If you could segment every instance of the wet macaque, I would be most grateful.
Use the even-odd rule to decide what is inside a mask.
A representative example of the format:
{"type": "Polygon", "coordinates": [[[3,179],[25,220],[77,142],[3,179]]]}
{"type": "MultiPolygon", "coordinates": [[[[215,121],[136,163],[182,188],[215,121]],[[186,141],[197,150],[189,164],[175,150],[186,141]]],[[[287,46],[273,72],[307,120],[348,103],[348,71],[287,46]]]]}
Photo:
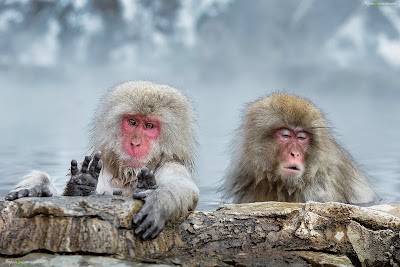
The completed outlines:
{"type": "MultiPolygon", "coordinates": [[[[94,119],[91,124],[91,132],[90,145],[93,152],[92,156],[86,156],[80,167],[74,159],[71,163],[71,176],[62,195],[75,196],[85,196],[95,194],[110,194],[127,196],[144,201],[144,205],[134,218],[132,222],[136,225],[135,233],[145,239],[154,238],[159,234],[167,221],[175,221],[188,215],[189,211],[195,209],[197,205],[199,191],[192,177],[194,152],[196,145],[193,130],[193,113],[191,105],[187,98],[179,91],[166,85],[138,81],[121,84],[109,91],[102,101],[94,119]]],[[[47,174],[43,172],[30,172],[5,198],[11,200],[28,196],[50,196],[56,194],[47,174]]]]}
{"type": "Polygon", "coordinates": [[[269,201],[302,202],[310,201],[327,202],[332,201],[345,203],[362,204],[374,202],[376,196],[368,183],[366,178],[349,154],[339,145],[332,135],[329,125],[320,110],[308,100],[287,94],[277,93],[261,99],[252,103],[247,107],[242,123],[232,144],[232,157],[222,189],[226,198],[231,198],[236,203],[269,201]]]}

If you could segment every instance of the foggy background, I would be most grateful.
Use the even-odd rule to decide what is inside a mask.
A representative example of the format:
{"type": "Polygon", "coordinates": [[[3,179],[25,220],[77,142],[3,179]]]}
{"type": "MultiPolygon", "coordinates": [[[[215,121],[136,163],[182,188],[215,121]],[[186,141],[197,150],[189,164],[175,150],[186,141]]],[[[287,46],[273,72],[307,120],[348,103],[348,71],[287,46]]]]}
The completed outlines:
{"type": "Polygon", "coordinates": [[[369,5],[369,1],[338,0],[334,1],[292,0],[288,1],[238,0],[35,0],[0,0],[0,190],[0,197],[4,197],[20,177],[32,169],[42,169],[55,178],[59,192],[64,187],[71,158],[81,161],[88,152],[86,127],[101,96],[114,85],[129,80],[146,80],[168,84],[184,91],[195,104],[198,125],[197,134],[200,146],[195,176],[201,192],[200,210],[214,210],[222,200],[217,188],[229,161],[227,149],[235,128],[239,125],[241,112],[245,104],[276,91],[283,91],[309,98],[321,108],[333,125],[338,140],[346,147],[366,173],[383,203],[400,202],[400,192],[400,3],[392,6],[369,5]]]}

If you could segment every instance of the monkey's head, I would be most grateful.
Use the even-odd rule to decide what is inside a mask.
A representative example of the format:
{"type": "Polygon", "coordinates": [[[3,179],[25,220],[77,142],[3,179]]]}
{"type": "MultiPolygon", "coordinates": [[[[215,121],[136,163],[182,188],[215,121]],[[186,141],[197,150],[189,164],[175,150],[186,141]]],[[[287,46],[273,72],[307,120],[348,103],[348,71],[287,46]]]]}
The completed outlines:
{"type": "Polygon", "coordinates": [[[256,166],[263,166],[262,170],[269,178],[282,181],[288,184],[292,183],[296,184],[306,182],[301,177],[313,177],[317,170],[314,166],[319,166],[316,163],[320,154],[318,149],[326,136],[329,136],[326,126],[326,121],[320,110],[308,100],[298,97],[281,93],[277,93],[257,101],[251,104],[247,111],[244,126],[244,147],[246,155],[254,155],[253,162],[256,166]]]}
{"type": "Polygon", "coordinates": [[[113,155],[121,164],[136,168],[144,167],[148,162],[160,158],[162,154],[167,160],[172,159],[180,161],[187,166],[191,168],[193,161],[194,142],[193,129],[193,111],[187,98],[179,91],[166,85],[162,85],[141,81],[131,81],[119,85],[113,88],[106,94],[92,123],[91,127],[92,139],[92,149],[101,151],[105,157],[113,155]]]}

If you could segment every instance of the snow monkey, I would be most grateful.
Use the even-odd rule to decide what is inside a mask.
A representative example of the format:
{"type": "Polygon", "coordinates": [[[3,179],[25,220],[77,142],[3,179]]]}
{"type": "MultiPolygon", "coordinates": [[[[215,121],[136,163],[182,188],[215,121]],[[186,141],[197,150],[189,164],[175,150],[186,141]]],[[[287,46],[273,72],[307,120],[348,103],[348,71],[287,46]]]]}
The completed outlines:
{"type": "MultiPolygon", "coordinates": [[[[187,98],[179,91],[166,85],[162,85],[141,81],[132,81],[121,84],[110,90],[103,99],[91,125],[90,145],[94,155],[85,157],[80,170],[76,161],[72,159],[71,166],[71,177],[67,184],[63,195],[89,195],[94,193],[101,194],[120,194],[143,200],[145,204],[132,220],[136,226],[135,233],[145,239],[153,238],[157,236],[167,221],[173,221],[186,215],[197,206],[199,191],[191,175],[193,168],[194,152],[196,145],[193,130],[193,113],[191,105],[187,98]],[[140,189],[136,191],[138,180],[140,189]]],[[[50,196],[56,193],[46,173],[38,171],[31,171],[6,197],[7,201],[28,196],[50,196]]]]}
{"type": "Polygon", "coordinates": [[[232,198],[235,203],[270,201],[299,202],[312,201],[325,202],[332,201],[357,204],[369,203],[375,200],[376,195],[370,187],[365,177],[349,154],[343,149],[333,137],[328,123],[321,111],[313,104],[306,99],[282,93],[276,93],[251,103],[246,109],[242,123],[232,144],[232,158],[222,186],[226,198],[232,198]]]}

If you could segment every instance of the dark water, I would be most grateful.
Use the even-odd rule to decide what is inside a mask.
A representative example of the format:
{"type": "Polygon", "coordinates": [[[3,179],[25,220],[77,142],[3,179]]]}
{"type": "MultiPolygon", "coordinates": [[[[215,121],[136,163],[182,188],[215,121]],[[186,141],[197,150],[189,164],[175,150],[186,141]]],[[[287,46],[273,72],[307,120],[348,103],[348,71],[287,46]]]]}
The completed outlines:
{"type": "Polygon", "coordinates": [[[222,201],[217,189],[228,163],[227,146],[235,128],[239,125],[240,113],[246,103],[275,91],[285,91],[309,98],[323,110],[334,127],[337,137],[364,170],[383,203],[400,202],[400,47],[400,30],[395,22],[400,18],[399,6],[380,8],[364,6],[362,2],[336,1],[335,5],[313,1],[255,1],[250,5],[245,1],[210,1],[219,5],[200,8],[206,1],[187,1],[185,6],[179,1],[166,1],[158,6],[144,5],[145,1],[135,1],[144,18],[130,19],[128,23],[113,20],[112,10],[130,11],[129,6],[119,9],[114,6],[69,11],[73,15],[90,14],[103,20],[102,29],[74,24],[53,10],[62,10],[69,1],[62,1],[54,6],[41,6],[36,13],[32,11],[35,1],[7,6],[0,11],[0,197],[4,196],[21,177],[31,169],[42,169],[54,178],[59,191],[65,183],[70,160],[74,158],[81,160],[87,152],[87,125],[100,98],[109,87],[127,80],[148,80],[168,84],[181,89],[192,99],[197,113],[199,149],[195,176],[201,191],[200,210],[214,210],[222,201]],[[28,16],[3,24],[10,9],[28,16]],[[185,24],[185,14],[193,19],[192,24],[185,24]],[[153,15],[153,19],[143,16],[146,12],[153,15]]]}

